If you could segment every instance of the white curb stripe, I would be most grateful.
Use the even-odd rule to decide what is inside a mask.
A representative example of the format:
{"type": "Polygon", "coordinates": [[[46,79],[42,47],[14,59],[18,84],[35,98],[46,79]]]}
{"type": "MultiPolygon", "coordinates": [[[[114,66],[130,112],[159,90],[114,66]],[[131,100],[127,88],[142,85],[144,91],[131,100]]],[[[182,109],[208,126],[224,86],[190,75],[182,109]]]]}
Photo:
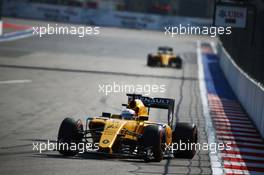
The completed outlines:
{"type": "MultiPolygon", "coordinates": [[[[208,141],[209,144],[216,143],[215,132],[211,119],[207,98],[207,92],[205,83],[204,78],[204,70],[202,62],[201,43],[200,41],[197,41],[197,48],[196,53],[197,51],[198,70],[199,81],[200,93],[203,109],[203,114],[205,118],[206,128],[207,135],[208,141]]],[[[221,163],[222,162],[220,156],[219,157],[218,153],[214,153],[214,154],[210,152],[209,155],[212,168],[212,174],[217,175],[223,174],[223,169],[221,163]]]]}
{"type": "Polygon", "coordinates": [[[33,36],[33,31],[32,29],[28,29],[26,30],[15,32],[10,33],[2,35],[1,37],[0,35],[0,42],[11,41],[24,38],[28,37],[33,36]]]}

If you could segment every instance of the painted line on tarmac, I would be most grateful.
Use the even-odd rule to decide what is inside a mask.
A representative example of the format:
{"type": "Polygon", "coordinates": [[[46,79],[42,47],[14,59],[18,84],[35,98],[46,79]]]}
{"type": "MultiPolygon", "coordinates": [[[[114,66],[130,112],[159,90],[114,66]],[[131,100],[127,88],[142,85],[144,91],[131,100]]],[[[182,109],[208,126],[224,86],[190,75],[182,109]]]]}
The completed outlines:
{"type": "Polygon", "coordinates": [[[248,129],[234,128],[228,127],[224,126],[226,127],[216,127],[214,128],[218,131],[231,132],[237,132],[240,131],[238,132],[248,133],[257,134],[257,130],[253,129],[248,129]]]}
{"type": "Polygon", "coordinates": [[[227,136],[239,138],[240,137],[247,138],[251,139],[251,138],[255,139],[259,139],[259,137],[253,134],[248,135],[244,134],[240,134],[232,132],[233,133],[225,133],[227,132],[223,133],[217,132],[218,135],[223,136],[227,136]]]}
{"type": "Polygon", "coordinates": [[[240,143],[234,142],[229,144],[231,145],[230,146],[233,148],[237,148],[241,149],[245,148],[249,149],[262,150],[264,151],[264,146],[262,145],[252,145],[240,143]]]}
{"type": "Polygon", "coordinates": [[[29,30],[14,32],[5,34],[1,36],[0,37],[0,42],[12,41],[20,39],[29,37],[33,36],[33,30],[31,29],[27,29],[29,30]]]}
{"type": "MultiPolygon", "coordinates": [[[[208,144],[212,144],[216,143],[215,130],[213,126],[210,114],[208,102],[207,97],[207,92],[205,80],[205,76],[202,58],[201,41],[197,41],[197,47],[196,54],[197,52],[198,70],[199,81],[200,93],[203,109],[203,114],[205,118],[206,125],[206,129],[208,141],[208,144]]],[[[215,153],[209,152],[210,160],[211,164],[212,174],[217,175],[223,174],[223,168],[221,157],[219,156],[218,149],[215,153]]]]}
{"type": "Polygon", "coordinates": [[[248,133],[237,131],[218,131],[217,129],[217,133],[218,135],[225,134],[231,134],[232,135],[237,134],[243,136],[253,136],[253,137],[257,134],[255,133],[248,133]]]}
{"type": "Polygon", "coordinates": [[[0,42],[3,42],[16,40],[24,38],[33,36],[33,30],[31,26],[21,25],[8,23],[4,23],[3,26],[5,28],[13,28],[17,30],[17,31],[9,33],[4,34],[1,36],[0,37],[0,42]]]}
{"type": "Polygon", "coordinates": [[[0,84],[13,84],[26,83],[32,83],[32,80],[7,80],[5,81],[0,81],[0,84]]]}
{"type": "Polygon", "coordinates": [[[31,28],[32,28],[32,26],[26,25],[17,24],[4,22],[3,24],[3,28],[9,28],[19,30],[25,30],[31,28]]]}
{"type": "Polygon", "coordinates": [[[20,69],[39,70],[48,71],[65,72],[80,73],[99,74],[106,76],[118,76],[137,77],[158,78],[159,79],[171,79],[178,80],[193,81],[197,81],[197,78],[189,77],[183,77],[167,76],[148,74],[132,73],[120,72],[106,71],[94,70],[76,69],[67,68],[51,67],[30,66],[26,65],[14,65],[0,64],[0,68],[13,68],[20,69]]]}
{"type": "Polygon", "coordinates": [[[243,158],[245,159],[240,158],[230,157],[223,157],[222,159],[226,161],[235,162],[243,162],[258,163],[264,163],[264,160],[257,160],[251,159],[247,159],[243,158]]]}
{"type": "Polygon", "coordinates": [[[256,149],[257,148],[244,148],[239,146],[235,146],[234,144],[231,145],[232,149],[230,150],[237,151],[247,152],[262,153],[263,155],[264,151],[264,150],[260,148],[256,149]]]}
{"type": "Polygon", "coordinates": [[[231,119],[229,120],[240,121],[244,121],[251,122],[248,118],[242,117],[227,116],[220,116],[216,115],[212,115],[211,114],[212,118],[217,119],[222,119],[227,120],[231,119]]]}
{"type": "Polygon", "coordinates": [[[222,151],[222,153],[231,154],[239,155],[243,156],[244,155],[249,156],[260,157],[260,158],[264,157],[264,153],[262,153],[258,151],[254,150],[255,151],[246,150],[248,151],[238,150],[224,150],[226,151],[222,151]]]}
{"type": "Polygon", "coordinates": [[[244,165],[232,165],[224,164],[224,168],[231,169],[240,170],[255,171],[260,172],[264,172],[264,168],[262,167],[254,167],[247,165],[242,166],[244,165]]]}
{"type": "Polygon", "coordinates": [[[212,117],[215,122],[218,122],[216,121],[221,122],[233,123],[242,124],[251,124],[251,121],[247,120],[236,119],[226,118],[222,118],[212,117]]]}

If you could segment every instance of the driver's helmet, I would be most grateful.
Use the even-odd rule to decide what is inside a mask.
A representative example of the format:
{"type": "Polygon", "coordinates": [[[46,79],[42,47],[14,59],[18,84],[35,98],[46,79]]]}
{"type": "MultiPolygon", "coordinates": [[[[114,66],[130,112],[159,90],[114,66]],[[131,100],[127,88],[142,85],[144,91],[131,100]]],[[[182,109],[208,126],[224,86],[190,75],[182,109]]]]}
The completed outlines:
{"type": "Polygon", "coordinates": [[[121,113],[121,117],[124,119],[129,119],[127,120],[133,119],[135,115],[135,111],[131,109],[126,109],[128,108],[124,109],[121,113]]]}

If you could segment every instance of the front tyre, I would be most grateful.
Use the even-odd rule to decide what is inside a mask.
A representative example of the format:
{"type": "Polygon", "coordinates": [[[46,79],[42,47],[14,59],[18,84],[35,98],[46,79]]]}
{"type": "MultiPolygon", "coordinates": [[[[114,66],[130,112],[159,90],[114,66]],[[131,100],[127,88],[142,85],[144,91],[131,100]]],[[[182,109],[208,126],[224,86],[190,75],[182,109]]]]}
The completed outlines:
{"type": "Polygon", "coordinates": [[[176,57],[176,67],[177,69],[181,69],[182,67],[182,59],[180,57],[176,57]]]}
{"type": "MultiPolygon", "coordinates": [[[[143,143],[144,147],[149,148],[150,148],[150,153],[151,151],[153,158],[154,156],[154,161],[159,162],[163,159],[163,150],[162,143],[164,139],[163,140],[164,135],[164,131],[163,131],[162,127],[155,125],[149,125],[145,127],[143,135],[143,143]]],[[[148,154],[147,157],[146,156],[145,160],[147,163],[149,160],[148,154]]]]}
{"type": "Polygon", "coordinates": [[[73,150],[69,148],[74,144],[77,146],[75,148],[78,148],[78,144],[82,141],[83,135],[83,126],[80,120],[76,121],[74,119],[70,118],[65,118],[62,122],[59,129],[57,143],[57,148],[58,152],[66,156],[73,156],[77,154],[78,152],[78,150],[76,149],[73,150]]]}
{"type": "Polygon", "coordinates": [[[178,147],[178,150],[173,152],[174,156],[174,157],[187,158],[192,159],[194,156],[196,152],[196,147],[195,145],[197,144],[198,136],[197,126],[195,124],[185,123],[177,123],[174,130],[172,134],[172,139],[173,143],[177,143],[178,147]],[[185,149],[180,150],[180,145],[186,145],[185,149]],[[186,146],[189,145],[188,147],[186,146]]]}
{"type": "Polygon", "coordinates": [[[181,69],[182,67],[182,58],[178,56],[173,58],[172,58],[169,63],[170,66],[176,68],[177,69],[181,69]]]}
{"type": "Polygon", "coordinates": [[[147,66],[148,66],[152,67],[157,65],[156,64],[154,58],[150,53],[147,58],[147,66]]]}

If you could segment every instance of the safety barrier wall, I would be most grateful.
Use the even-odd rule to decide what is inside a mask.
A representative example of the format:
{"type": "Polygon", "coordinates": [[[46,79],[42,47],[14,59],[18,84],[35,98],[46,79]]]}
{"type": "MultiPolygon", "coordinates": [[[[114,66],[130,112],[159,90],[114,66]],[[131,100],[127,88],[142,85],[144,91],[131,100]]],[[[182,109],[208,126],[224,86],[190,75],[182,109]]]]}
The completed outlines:
{"type": "Polygon", "coordinates": [[[262,136],[263,139],[264,137],[264,87],[263,87],[258,83],[250,77],[241,69],[238,66],[227,52],[220,42],[217,45],[217,53],[220,59],[220,63],[222,70],[224,73],[229,83],[236,95],[242,105],[250,117],[257,127],[260,132],[262,136]]]}
{"type": "Polygon", "coordinates": [[[34,3],[29,3],[21,2],[14,0],[5,0],[3,6],[3,15],[5,16],[40,19],[50,21],[70,22],[77,23],[81,23],[93,25],[106,26],[122,27],[142,29],[146,29],[159,30],[164,29],[165,26],[179,26],[179,24],[183,25],[198,26],[207,26],[211,24],[212,20],[200,18],[195,18],[172,16],[166,16],[147,14],[130,12],[120,11],[114,11],[98,9],[90,9],[77,7],[73,7],[58,5],[54,5],[34,3]]]}

